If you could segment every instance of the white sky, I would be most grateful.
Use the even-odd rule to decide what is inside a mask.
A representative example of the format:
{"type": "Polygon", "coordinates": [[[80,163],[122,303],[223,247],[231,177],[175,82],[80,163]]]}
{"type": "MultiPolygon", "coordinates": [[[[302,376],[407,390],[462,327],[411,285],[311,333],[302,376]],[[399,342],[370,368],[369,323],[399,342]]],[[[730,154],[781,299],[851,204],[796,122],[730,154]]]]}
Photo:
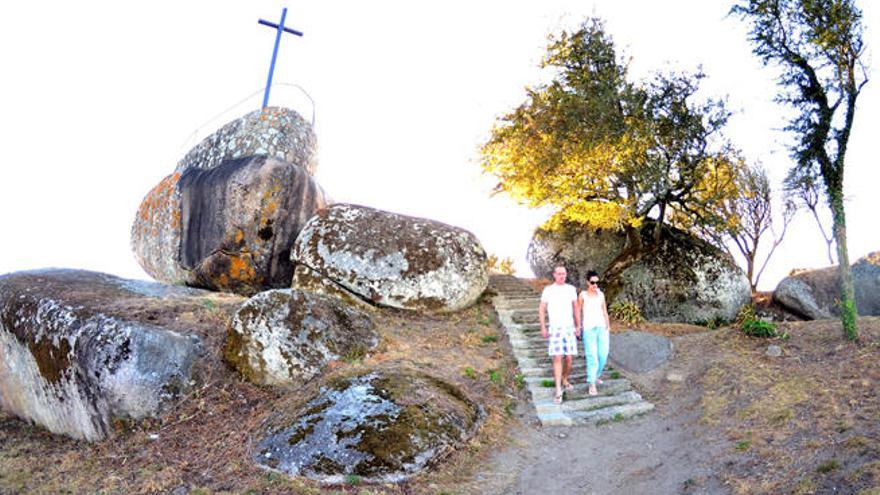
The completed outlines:
{"type": "MultiPolygon", "coordinates": [[[[173,168],[187,150],[218,127],[260,106],[275,33],[257,22],[258,17],[277,22],[283,5],[289,7],[286,25],[305,32],[305,37],[283,36],[274,82],[301,84],[315,101],[320,164],[316,178],[332,198],[439,220],[473,230],[490,253],[513,257],[521,274],[529,273],[524,254],[533,230],[546,216],[487,194],[494,182],[480,174],[476,154],[496,118],[525,100],[524,87],[541,80],[537,66],[546,46],[546,36],[595,14],[603,18],[618,47],[632,57],[631,76],[639,78],[659,69],[694,70],[700,63],[708,77],[703,86],[705,95],[727,96],[730,108],[737,112],[727,130],[728,137],[752,159],[764,162],[778,186],[790,163],[784,144],[782,110],[773,103],[774,77],[751,53],[741,21],[725,17],[730,3],[704,0],[486,1],[271,2],[267,1],[105,2],[4,2],[0,9],[0,138],[4,156],[0,189],[0,273],[51,266],[97,270],[133,278],[146,278],[129,250],[129,230],[142,197],[173,168]],[[218,118],[211,119],[256,92],[260,92],[218,118]]],[[[851,260],[880,248],[878,176],[874,149],[880,115],[880,81],[871,81],[862,94],[847,161],[846,191],[851,260]]],[[[759,287],[770,290],[791,268],[826,266],[825,245],[812,219],[802,213],[767,269],[759,287]]],[[[312,108],[294,87],[275,87],[270,104],[292,106],[309,119],[312,108]]],[[[869,47],[880,47],[880,7],[862,0],[869,47]]]]}

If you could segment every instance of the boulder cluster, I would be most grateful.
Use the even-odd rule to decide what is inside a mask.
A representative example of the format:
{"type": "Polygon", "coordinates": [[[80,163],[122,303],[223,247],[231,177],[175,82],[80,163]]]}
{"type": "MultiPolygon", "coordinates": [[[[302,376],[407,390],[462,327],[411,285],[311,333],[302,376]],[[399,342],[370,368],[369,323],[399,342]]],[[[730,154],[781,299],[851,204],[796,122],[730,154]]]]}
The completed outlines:
{"type": "MultiPolygon", "coordinates": [[[[371,315],[378,306],[433,313],[457,311],[474,303],[489,283],[485,251],[472,233],[453,226],[358,205],[334,204],[315,179],[317,142],[312,126],[293,110],[267,107],[230,122],[192,149],[143,199],[131,228],[131,245],[138,263],[159,283],[139,282],[81,270],[41,270],[0,275],[0,407],[57,433],[94,442],[109,437],[114,418],[138,419],[160,415],[197,385],[205,344],[178,318],[157,323],[154,308],[173,310],[181,300],[187,305],[213,304],[213,294],[228,293],[238,306],[227,328],[222,358],[246,380],[295,392],[321,376],[336,361],[361,358],[376,349],[381,337],[371,315]]],[[[300,442],[272,443],[288,430],[266,431],[258,448],[270,454],[253,459],[269,468],[333,481],[353,472],[378,481],[408,478],[473,433],[482,412],[453,386],[428,375],[379,370],[322,388],[304,420],[327,426],[300,442]],[[336,438],[335,452],[344,457],[318,457],[308,449],[336,438]],[[347,424],[336,424],[337,407],[361,409],[347,424]],[[319,460],[320,465],[282,463],[300,457],[319,460]],[[393,448],[382,440],[389,430],[395,434],[393,448]],[[350,462],[356,452],[365,462],[350,462]]]]}

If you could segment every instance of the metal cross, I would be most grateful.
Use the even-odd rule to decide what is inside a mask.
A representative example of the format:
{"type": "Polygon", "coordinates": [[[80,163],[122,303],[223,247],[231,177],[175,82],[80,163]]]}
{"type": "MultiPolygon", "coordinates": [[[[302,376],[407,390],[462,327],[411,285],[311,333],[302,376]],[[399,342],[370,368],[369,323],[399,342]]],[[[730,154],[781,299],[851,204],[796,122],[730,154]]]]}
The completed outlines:
{"type": "Polygon", "coordinates": [[[269,96],[273,75],[275,65],[282,31],[290,33],[301,37],[304,33],[284,27],[285,17],[286,19],[287,8],[285,7],[282,11],[281,19],[279,24],[275,24],[259,18],[258,23],[270,27],[275,28],[277,31],[272,58],[266,86],[262,108],[266,108],[268,105],[269,96]]]}

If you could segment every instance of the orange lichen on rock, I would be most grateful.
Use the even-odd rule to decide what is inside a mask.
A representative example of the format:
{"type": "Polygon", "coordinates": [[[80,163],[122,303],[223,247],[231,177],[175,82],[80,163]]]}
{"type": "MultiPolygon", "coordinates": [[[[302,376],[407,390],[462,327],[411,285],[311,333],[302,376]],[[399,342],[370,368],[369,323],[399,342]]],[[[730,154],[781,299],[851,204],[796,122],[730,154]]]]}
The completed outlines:
{"type": "Polygon", "coordinates": [[[245,282],[248,282],[254,279],[256,275],[256,271],[252,263],[246,253],[242,253],[242,256],[234,256],[230,257],[230,261],[229,276],[234,280],[245,282]]]}
{"type": "MultiPolygon", "coordinates": [[[[147,194],[142,203],[139,210],[139,216],[142,221],[149,222],[156,218],[157,214],[167,209],[176,189],[177,184],[181,176],[180,172],[175,172],[165,178],[147,194]]],[[[176,220],[176,226],[180,223],[180,213],[174,209],[172,221],[176,220]]]]}

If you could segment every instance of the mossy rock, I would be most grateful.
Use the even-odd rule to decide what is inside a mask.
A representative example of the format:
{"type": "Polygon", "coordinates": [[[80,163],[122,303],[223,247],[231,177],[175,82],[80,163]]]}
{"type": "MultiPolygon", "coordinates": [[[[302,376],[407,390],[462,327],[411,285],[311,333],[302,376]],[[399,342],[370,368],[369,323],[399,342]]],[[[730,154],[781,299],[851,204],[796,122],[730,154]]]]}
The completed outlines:
{"type": "Polygon", "coordinates": [[[473,436],[484,418],[483,411],[454,386],[429,375],[407,371],[377,370],[331,381],[293,414],[284,413],[269,421],[254,449],[254,460],[262,466],[296,476],[302,476],[328,484],[338,484],[354,476],[368,483],[399,482],[417,474],[473,436]]]}
{"type": "Polygon", "coordinates": [[[407,216],[358,205],[336,204],[320,211],[304,226],[293,248],[291,259],[297,266],[302,265],[373,304],[423,312],[448,312],[460,310],[473,304],[488,286],[487,256],[479,240],[466,230],[428,219],[407,216]]]}
{"type": "Polygon", "coordinates": [[[368,303],[357,295],[316,272],[303,265],[297,265],[294,270],[294,274],[291,286],[293,288],[311,292],[336,298],[349,305],[362,309],[373,311],[376,307],[368,303]]]}
{"type": "Polygon", "coordinates": [[[235,314],[228,329],[223,358],[251,382],[265,385],[296,386],[318,375],[329,362],[352,356],[363,356],[375,347],[379,340],[376,329],[369,315],[334,298],[296,289],[277,289],[260,293],[245,302],[235,314]]]}
{"type": "Polygon", "coordinates": [[[200,339],[171,330],[164,321],[173,320],[178,307],[188,307],[207,296],[204,291],[124,279],[104,274],[79,270],[47,269],[0,275],[0,406],[14,415],[41,425],[52,432],[90,441],[101,440],[110,434],[112,419],[137,419],[158,416],[188,392],[193,383],[195,363],[203,351],[200,339]]]}
{"type": "Polygon", "coordinates": [[[631,301],[637,304],[646,320],[660,322],[681,322],[698,324],[713,321],[733,321],[742,306],[751,302],[751,287],[748,278],[731,256],[712,245],[686,232],[664,226],[658,243],[654,238],[655,223],[647,221],[640,231],[642,249],[636,250],[628,246],[615,260],[604,275],[606,294],[609,303],[616,301],[631,301]]]}

